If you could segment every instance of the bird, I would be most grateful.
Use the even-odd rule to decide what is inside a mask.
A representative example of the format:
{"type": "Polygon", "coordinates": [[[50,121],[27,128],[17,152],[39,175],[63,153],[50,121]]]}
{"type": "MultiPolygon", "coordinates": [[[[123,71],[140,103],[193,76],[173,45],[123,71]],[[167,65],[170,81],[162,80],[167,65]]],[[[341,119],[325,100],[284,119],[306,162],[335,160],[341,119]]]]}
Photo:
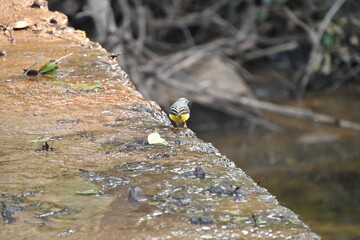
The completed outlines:
{"type": "Polygon", "coordinates": [[[181,97],[183,98],[180,98],[174,103],[170,106],[169,115],[170,119],[175,122],[177,127],[179,128],[179,124],[182,123],[184,123],[184,128],[187,128],[186,121],[189,119],[190,115],[190,110],[188,106],[188,104],[190,101],[185,98],[181,97]]]}

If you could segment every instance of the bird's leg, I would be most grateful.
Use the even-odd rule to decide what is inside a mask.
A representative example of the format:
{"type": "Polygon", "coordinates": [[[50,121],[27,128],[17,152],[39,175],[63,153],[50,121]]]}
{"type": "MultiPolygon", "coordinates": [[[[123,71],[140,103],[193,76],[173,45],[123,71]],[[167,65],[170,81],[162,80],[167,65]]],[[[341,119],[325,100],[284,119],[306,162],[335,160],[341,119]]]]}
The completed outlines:
{"type": "Polygon", "coordinates": [[[184,124],[184,128],[187,128],[187,125],[185,121],[184,124]]]}

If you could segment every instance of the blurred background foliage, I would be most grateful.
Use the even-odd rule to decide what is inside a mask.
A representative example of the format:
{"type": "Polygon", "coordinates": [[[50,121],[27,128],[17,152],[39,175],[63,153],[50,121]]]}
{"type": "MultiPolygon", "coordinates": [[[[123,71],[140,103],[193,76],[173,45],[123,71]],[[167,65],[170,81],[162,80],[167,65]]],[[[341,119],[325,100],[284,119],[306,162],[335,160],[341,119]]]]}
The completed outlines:
{"type": "MultiPolygon", "coordinates": [[[[253,92],[260,97],[288,97],[301,99],[305,91],[313,90],[320,91],[330,91],[340,86],[346,81],[355,80],[359,70],[359,29],[360,19],[355,9],[359,9],[358,1],[330,0],[326,1],[302,0],[177,0],[108,0],[104,1],[88,0],[50,0],[49,5],[50,9],[56,9],[64,13],[69,17],[70,25],[85,31],[90,39],[100,42],[108,51],[122,54],[119,58],[120,63],[130,75],[144,96],[157,100],[162,104],[169,103],[168,98],[161,99],[156,84],[167,85],[172,88],[176,88],[169,78],[179,81],[187,75],[192,75],[188,68],[203,63],[209,56],[221,55],[227,65],[231,65],[246,84],[252,85],[253,92]],[[186,61],[191,61],[187,66],[186,61]]],[[[185,87],[181,89],[177,88],[178,95],[190,95],[185,87]]],[[[218,75],[218,81],[223,81],[222,77],[218,75]]]]}

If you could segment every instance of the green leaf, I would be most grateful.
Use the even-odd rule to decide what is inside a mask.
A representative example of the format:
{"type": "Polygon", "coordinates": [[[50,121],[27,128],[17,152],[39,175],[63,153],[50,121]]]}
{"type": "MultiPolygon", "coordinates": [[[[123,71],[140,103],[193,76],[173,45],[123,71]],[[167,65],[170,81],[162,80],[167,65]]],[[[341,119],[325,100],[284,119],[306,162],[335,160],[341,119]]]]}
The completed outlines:
{"type": "Polygon", "coordinates": [[[148,143],[150,144],[167,145],[168,145],[168,143],[165,139],[161,138],[160,134],[156,132],[149,134],[148,137],[148,143]]]}
{"type": "Polygon", "coordinates": [[[47,74],[52,75],[56,75],[56,70],[58,69],[57,62],[55,60],[51,60],[47,62],[40,68],[39,73],[40,71],[40,73],[45,75],[47,74]]]}
{"type": "Polygon", "coordinates": [[[53,140],[48,137],[46,137],[44,138],[32,140],[28,141],[32,143],[45,142],[53,140]]]}
{"type": "Polygon", "coordinates": [[[80,90],[87,91],[89,91],[97,88],[101,88],[103,87],[100,81],[95,81],[89,84],[87,83],[78,83],[74,85],[74,88],[76,88],[80,90]]]}
{"type": "Polygon", "coordinates": [[[97,88],[103,88],[103,87],[100,81],[95,81],[91,83],[69,83],[61,81],[55,80],[53,81],[44,81],[48,84],[63,87],[67,87],[72,88],[83,91],[90,91],[97,88]]]}
{"type": "Polygon", "coordinates": [[[91,190],[80,191],[82,192],[76,192],[77,195],[97,195],[99,192],[93,189],[89,189],[91,190]]]}
{"type": "Polygon", "coordinates": [[[332,48],[334,45],[335,40],[333,35],[328,33],[325,33],[323,36],[323,42],[326,47],[332,48]]]}
{"type": "Polygon", "coordinates": [[[154,201],[149,201],[148,204],[153,206],[157,206],[162,202],[154,201]]]}
{"type": "Polygon", "coordinates": [[[44,75],[57,75],[57,74],[56,70],[58,69],[54,69],[45,73],[42,74],[44,75]]]}

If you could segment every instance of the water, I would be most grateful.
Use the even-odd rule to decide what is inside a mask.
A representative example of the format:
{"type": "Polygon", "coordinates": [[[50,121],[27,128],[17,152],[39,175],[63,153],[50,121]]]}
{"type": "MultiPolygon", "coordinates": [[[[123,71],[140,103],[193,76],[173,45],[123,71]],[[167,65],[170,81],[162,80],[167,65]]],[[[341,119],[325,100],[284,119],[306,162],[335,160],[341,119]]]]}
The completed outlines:
{"type": "MultiPolygon", "coordinates": [[[[267,114],[266,116],[273,121],[287,127],[289,129],[281,134],[248,125],[226,117],[226,124],[222,123],[218,129],[197,131],[197,135],[206,141],[212,142],[220,151],[231,159],[256,181],[262,181],[261,186],[266,188],[277,197],[279,201],[299,214],[300,218],[324,239],[335,240],[360,239],[360,147],[360,132],[319,124],[267,114]]],[[[348,86],[332,94],[320,97],[313,95],[308,95],[303,102],[291,104],[311,108],[318,112],[330,114],[349,120],[360,122],[359,104],[360,100],[353,86],[348,86]]],[[[193,110],[193,115],[196,121],[196,114],[193,110]]],[[[202,127],[195,122],[194,126],[202,127]]]]}

